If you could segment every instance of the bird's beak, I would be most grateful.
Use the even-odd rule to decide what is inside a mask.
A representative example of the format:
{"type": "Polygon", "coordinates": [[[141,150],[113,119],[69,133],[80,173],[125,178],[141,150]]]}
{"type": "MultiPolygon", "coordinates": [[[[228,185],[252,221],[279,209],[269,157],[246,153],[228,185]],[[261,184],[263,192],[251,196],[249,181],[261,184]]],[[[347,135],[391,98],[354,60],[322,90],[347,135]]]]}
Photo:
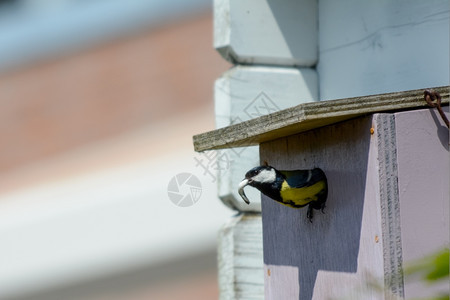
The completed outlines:
{"type": "Polygon", "coordinates": [[[249,184],[249,179],[245,179],[240,182],[238,192],[239,194],[242,198],[247,204],[250,204],[250,202],[248,198],[246,196],[244,192],[244,187],[249,184]]]}

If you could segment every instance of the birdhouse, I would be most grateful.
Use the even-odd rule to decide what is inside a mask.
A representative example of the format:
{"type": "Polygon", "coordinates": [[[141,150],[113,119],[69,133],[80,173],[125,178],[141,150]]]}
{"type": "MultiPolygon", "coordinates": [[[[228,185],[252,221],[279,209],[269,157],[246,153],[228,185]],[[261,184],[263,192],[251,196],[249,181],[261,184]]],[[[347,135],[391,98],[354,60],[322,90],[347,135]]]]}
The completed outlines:
{"type": "MultiPolygon", "coordinates": [[[[402,271],[405,263],[424,254],[449,244],[449,131],[437,110],[426,107],[423,90],[407,91],[331,101],[306,103],[193,137],[196,151],[259,145],[260,161],[281,170],[311,169],[317,167],[324,171],[328,180],[328,197],[324,213],[316,212],[312,224],[306,217],[306,209],[295,209],[284,206],[263,195],[261,199],[262,215],[262,238],[256,216],[248,215],[229,224],[222,234],[219,265],[222,273],[233,269],[233,275],[223,275],[233,277],[244,296],[257,272],[262,271],[265,299],[327,299],[331,297],[348,297],[352,299],[380,299],[380,291],[372,286],[380,285],[383,297],[415,295],[421,287],[404,279],[402,271]],[[252,256],[259,251],[258,244],[262,244],[263,266],[256,267],[252,256]]],[[[449,103],[449,87],[434,88],[442,97],[442,106],[449,103]]],[[[448,105],[443,108],[448,116],[448,105]]]]}

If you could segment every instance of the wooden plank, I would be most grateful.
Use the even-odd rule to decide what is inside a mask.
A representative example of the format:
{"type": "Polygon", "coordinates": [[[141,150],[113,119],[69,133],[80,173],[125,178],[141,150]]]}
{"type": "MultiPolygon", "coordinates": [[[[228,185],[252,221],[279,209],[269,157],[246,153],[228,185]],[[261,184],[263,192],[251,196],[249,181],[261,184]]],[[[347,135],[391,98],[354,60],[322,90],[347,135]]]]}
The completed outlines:
{"type": "Polygon", "coordinates": [[[402,268],[403,262],[402,255],[400,213],[400,207],[398,189],[397,150],[395,124],[395,119],[394,114],[374,114],[374,125],[377,143],[377,155],[378,161],[376,164],[379,174],[379,187],[378,191],[381,211],[382,236],[383,246],[384,268],[385,299],[389,299],[389,295],[393,294],[403,298],[404,294],[403,285],[402,268]]]}
{"type": "Polygon", "coordinates": [[[218,52],[227,60],[233,63],[244,64],[257,64],[310,67],[316,64],[318,55],[318,39],[317,0],[287,0],[283,1],[261,0],[214,0],[214,45],[218,52]]]}
{"type": "Polygon", "coordinates": [[[263,253],[262,252],[262,227],[260,214],[242,214],[232,218],[222,229],[219,234],[218,245],[218,266],[219,284],[220,300],[246,299],[251,300],[264,299],[263,253]]]}
{"type": "Polygon", "coordinates": [[[353,97],[360,95],[375,94],[445,85],[449,83],[449,0],[411,1],[392,1],[388,0],[368,1],[343,0],[339,1],[329,0],[320,0],[319,5],[319,62],[317,68],[320,75],[320,99],[333,99],[353,97]]]}
{"type": "MultiPolygon", "coordinates": [[[[320,102],[307,103],[244,122],[194,136],[193,139],[195,151],[199,151],[256,145],[271,140],[307,131],[316,128],[328,125],[353,118],[362,115],[379,112],[404,110],[421,108],[426,107],[426,103],[423,99],[423,89],[399,92],[320,102]]],[[[432,88],[441,94],[443,105],[448,105],[449,101],[449,86],[432,88]]]]}
{"type": "MultiPolygon", "coordinates": [[[[422,258],[449,245],[450,228],[449,223],[449,184],[450,180],[449,169],[449,132],[439,115],[436,111],[427,109],[410,112],[395,113],[397,143],[398,179],[400,206],[399,222],[401,223],[401,240],[405,264],[413,260],[422,258]]],[[[431,298],[442,292],[449,293],[449,286],[448,282],[430,285],[415,278],[405,277],[405,298],[431,298]]],[[[446,106],[448,117],[450,115],[446,106]]]]}
{"type": "MultiPolygon", "coordinates": [[[[286,68],[262,66],[236,66],[224,73],[215,83],[215,105],[216,127],[220,128],[261,116],[300,104],[299,100],[306,102],[318,100],[317,71],[307,68],[286,68]]],[[[248,189],[248,197],[253,200],[248,206],[237,193],[237,187],[246,172],[259,164],[259,150],[258,146],[235,149],[229,149],[221,150],[221,157],[226,158],[229,163],[225,168],[218,168],[218,194],[223,203],[229,207],[241,211],[248,211],[261,212],[260,193],[255,189],[248,189]]]]}

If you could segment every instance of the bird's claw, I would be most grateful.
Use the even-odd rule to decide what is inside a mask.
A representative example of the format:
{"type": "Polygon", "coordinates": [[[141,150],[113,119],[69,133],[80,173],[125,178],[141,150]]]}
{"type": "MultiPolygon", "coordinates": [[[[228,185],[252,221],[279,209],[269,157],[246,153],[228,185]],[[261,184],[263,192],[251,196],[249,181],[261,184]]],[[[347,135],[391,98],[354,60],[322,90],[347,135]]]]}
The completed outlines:
{"type": "Polygon", "coordinates": [[[311,205],[308,205],[307,214],[307,218],[310,222],[311,223],[312,223],[313,215],[313,209],[311,205]]]}

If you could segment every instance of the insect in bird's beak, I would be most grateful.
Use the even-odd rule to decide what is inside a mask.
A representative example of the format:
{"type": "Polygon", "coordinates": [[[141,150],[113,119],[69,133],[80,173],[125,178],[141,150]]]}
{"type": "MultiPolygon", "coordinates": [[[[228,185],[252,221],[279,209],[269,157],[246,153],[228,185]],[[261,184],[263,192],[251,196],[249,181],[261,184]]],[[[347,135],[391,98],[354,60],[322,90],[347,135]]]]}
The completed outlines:
{"type": "Polygon", "coordinates": [[[242,180],[239,185],[238,192],[239,194],[242,198],[247,204],[250,204],[250,202],[248,198],[246,196],[244,191],[244,187],[250,183],[250,180],[246,178],[247,179],[242,180]]]}

